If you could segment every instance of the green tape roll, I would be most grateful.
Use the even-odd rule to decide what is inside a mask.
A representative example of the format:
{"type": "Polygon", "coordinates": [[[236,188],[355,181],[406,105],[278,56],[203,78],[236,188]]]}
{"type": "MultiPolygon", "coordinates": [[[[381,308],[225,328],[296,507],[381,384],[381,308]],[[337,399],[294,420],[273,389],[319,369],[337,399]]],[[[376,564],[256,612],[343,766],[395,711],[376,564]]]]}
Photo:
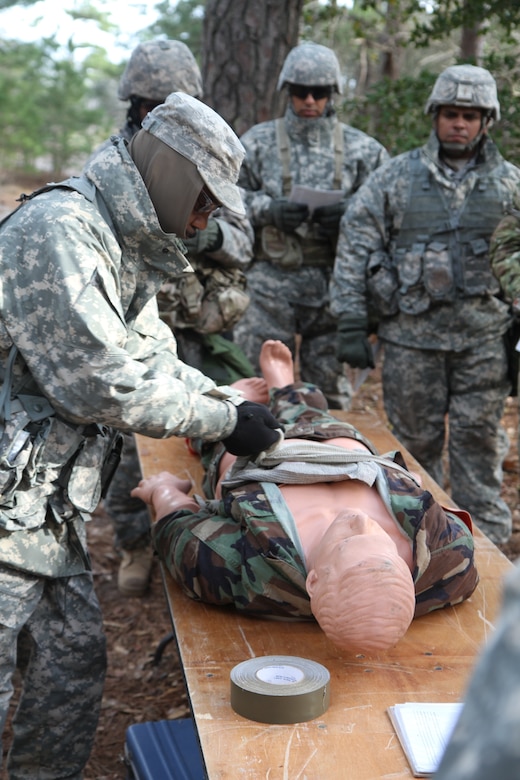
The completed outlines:
{"type": "Polygon", "coordinates": [[[235,666],[231,671],[231,706],[236,713],[251,720],[272,724],[289,724],[307,721],[320,716],[328,709],[330,698],[330,675],[327,669],[317,662],[293,656],[265,656],[247,660],[235,666]]]}

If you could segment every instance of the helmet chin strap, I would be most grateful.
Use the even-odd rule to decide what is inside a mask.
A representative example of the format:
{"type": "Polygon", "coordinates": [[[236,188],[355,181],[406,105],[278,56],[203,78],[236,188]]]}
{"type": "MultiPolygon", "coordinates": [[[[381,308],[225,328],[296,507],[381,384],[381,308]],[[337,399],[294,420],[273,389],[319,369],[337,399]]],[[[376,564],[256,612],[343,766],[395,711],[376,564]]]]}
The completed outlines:
{"type": "MultiPolygon", "coordinates": [[[[439,140],[441,153],[444,157],[454,159],[459,159],[472,156],[475,151],[480,145],[485,135],[485,132],[492,122],[492,116],[483,112],[482,117],[480,130],[473,140],[466,144],[443,142],[439,140]]],[[[436,112],[433,117],[436,119],[436,112]]]]}

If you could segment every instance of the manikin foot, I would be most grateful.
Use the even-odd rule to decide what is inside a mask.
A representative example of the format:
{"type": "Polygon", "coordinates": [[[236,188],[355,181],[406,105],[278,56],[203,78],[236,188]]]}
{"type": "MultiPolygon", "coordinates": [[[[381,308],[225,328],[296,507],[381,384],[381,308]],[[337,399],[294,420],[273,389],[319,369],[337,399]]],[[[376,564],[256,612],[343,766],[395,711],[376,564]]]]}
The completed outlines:
{"type": "Polygon", "coordinates": [[[294,363],[290,349],[283,342],[276,340],[266,340],[263,344],[260,353],[259,361],[262,374],[269,388],[281,388],[294,383],[294,363]]]}

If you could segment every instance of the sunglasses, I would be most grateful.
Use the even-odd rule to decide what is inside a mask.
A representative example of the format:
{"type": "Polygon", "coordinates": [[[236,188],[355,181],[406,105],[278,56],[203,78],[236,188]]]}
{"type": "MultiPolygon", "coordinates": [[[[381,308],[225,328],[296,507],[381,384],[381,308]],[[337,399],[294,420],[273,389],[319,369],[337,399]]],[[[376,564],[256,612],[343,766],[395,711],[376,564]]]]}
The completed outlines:
{"type": "Polygon", "coordinates": [[[198,197],[193,208],[193,212],[200,214],[208,214],[220,208],[221,204],[218,202],[213,200],[209,194],[203,189],[200,192],[198,197]]]}
{"type": "Polygon", "coordinates": [[[289,94],[300,99],[305,100],[310,93],[313,99],[317,101],[326,98],[330,98],[332,93],[331,87],[324,86],[289,85],[289,94]]]}

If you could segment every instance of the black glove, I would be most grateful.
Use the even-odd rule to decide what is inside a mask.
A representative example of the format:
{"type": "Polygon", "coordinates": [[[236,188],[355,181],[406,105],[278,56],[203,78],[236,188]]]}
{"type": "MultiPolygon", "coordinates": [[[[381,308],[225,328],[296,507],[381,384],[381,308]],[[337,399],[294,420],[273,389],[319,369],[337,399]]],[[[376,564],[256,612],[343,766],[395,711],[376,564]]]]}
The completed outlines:
{"type": "Polygon", "coordinates": [[[287,233],[293,233],[296,229],[307,217],[309,213],[307,205],[299,203],[291,202],[284,198],[273,199],[269,207],[269,219],[280,231],[287,233]]]}
{"type": "Polygon", "coordinates": [[[367,317],[359,316],[354,316],[343,314],[339,319],[337,331],[336,354],[339,361],[348,363],[351,367],[363,369],[368,367],[374,368],[374,361],[372,349],[368,336],[368,321],[367,317]]]}
{"type": "Polygon", "coordinates": [[[230,453],[237,456],[256,455],[269,448],[280,439],[280,430],[284,431],[284,426],[278,422],[265,405],[248,401],[244,401],[236,407],[237,411],[237,421],[235,429],[227,438],[223,440],[223,444],[230,453]]]}
{"type": "Polygon", "coordinates": [[[215,218],[209,218],[206,229],[202,230],[197,229],[194,238],[182,239],[190,254],[198,254],[216,251],[221,248],[223,240],[222,232],[218,223],[215,218]]]}
{"type": "Polygon", "coordinates": [[[313,211],[312,220],[319,225],[320,231],[325,237],[335,240],[338,234],[340,222],[346,207],[346,199],[336,203],[318,207],[313,211]]]}

